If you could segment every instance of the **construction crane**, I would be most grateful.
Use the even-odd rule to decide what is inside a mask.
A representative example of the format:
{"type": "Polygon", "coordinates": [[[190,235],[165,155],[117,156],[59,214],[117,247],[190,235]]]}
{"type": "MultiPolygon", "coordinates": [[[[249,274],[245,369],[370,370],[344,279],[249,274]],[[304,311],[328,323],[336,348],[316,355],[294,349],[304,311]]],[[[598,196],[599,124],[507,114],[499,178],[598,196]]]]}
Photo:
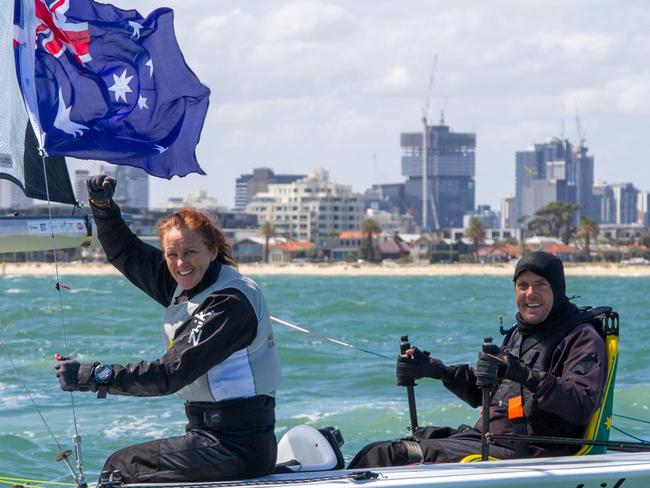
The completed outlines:
{"type": "MultiPolygon", "coordinates": [[[[434,82],[437,63],[437,54],[434,55],[433,65],[430,77],[426,100],[422,112],[423,133],[422,136],[422,230],[425,231],[427,227],[428,217],[428,207],[427,203],[428,185],[428,173],[427,169],[428,157],[428,141],[429,137],[428,115],[434,82]]],[[[435,200],[432,196],[431,200],[434,229],[438,229],[439,225],[435,200]]]]}
{"type": "Polygon", "coordinates": [[[582,130],[581,124],[581,120],[579,110],[578,104],[576,102],[576,126],[578,141],[578,145],[579,151],[584,147],[586,140],[585,135],[582,130]]]}

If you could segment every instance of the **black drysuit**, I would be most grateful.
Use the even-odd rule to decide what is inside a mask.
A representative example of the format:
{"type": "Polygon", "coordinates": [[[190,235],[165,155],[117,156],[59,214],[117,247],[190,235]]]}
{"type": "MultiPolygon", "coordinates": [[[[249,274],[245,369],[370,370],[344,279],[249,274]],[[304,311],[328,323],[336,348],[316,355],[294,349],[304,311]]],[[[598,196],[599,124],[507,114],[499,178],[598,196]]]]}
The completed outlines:
{"type": "MultiPolygon", "coordinates": [[[[232,480],[268,474],[274,468],[277,448],[274,432],[275,418],[274,414],[275,402],[272,395],[257,395],[246,398],[235,398],[213,403],[187,402],[185,406],[188,422],[185,435],[151,441],[121,449],[106,461],[103,471],[120,470],[125,483],[232,480]]],[[[233,288],[211,292],[194,313],[209,317],[202,324],[201,340],[193,341],[191,337],[196,321],[191,317],[177,329],[170,348],[159,359],[122,365],[114,364],[115,376],[108,390],[110,394],[142,396],[155,396],[176,393],[236,352],[248,347],[256,337],[258,320],[250,302],[240,290],[233,288]]],[[[211,263],[202,280],[195,288],[173,299],[177,284],[169,272],[160,250],[143,242],[134,235],[122,219],[118,206],[113,202],[107,210],[92,207],[100,241],[109,261],[129,280],[163,306],[168,307],[172,301],[190,300],[215,282],[222,271],[222,265],[215,261],[211,263]]]]}
{"type": "MultiPolygon", "coordinates": [[[[604,340],[591,323],[578,323],[565,327],[578,312],[575,306],[567,302],[559,310],[550,324],[535,329],[518,327],[511,335],[507,336],[502,348],[519,357],[532,369],[539,372],[540,381],[535,391],[529,391],[523,386],[508,380],[500,382],[493,393],[489,412],[491,432],[497,434],[513,434],[513,426],[508,417],[508,398],[523,393],[525,415],[527,419],[526,429],[529,435],[581,437],[590,418],[601,403],[606,378],[607,364],[604,340]]],[[[482,422],[480,418],[474,427],[462,426],[457,429],[430,427],[419,429],[413,436],[420,449],[399,440],[373,443],[363,448],[350,463],[349,468],[356,468],[403,465],[417,462],[440,463],[461,461],[465,456],[481,452],[482,422]]],[[[452,366],[452,375],[442,382],[448,389],[473,407],[481,405],[481,389],[477,386],[474,369],[467,365],[452,366]]],[[[576,452],[575,446],[543,445],[531,445],[529,455],[533,457],[566,455],[576,452]]],[[[516,457],[512,443],[500,442],[490,446],[490,455],[502,459],[516,457]]]]}

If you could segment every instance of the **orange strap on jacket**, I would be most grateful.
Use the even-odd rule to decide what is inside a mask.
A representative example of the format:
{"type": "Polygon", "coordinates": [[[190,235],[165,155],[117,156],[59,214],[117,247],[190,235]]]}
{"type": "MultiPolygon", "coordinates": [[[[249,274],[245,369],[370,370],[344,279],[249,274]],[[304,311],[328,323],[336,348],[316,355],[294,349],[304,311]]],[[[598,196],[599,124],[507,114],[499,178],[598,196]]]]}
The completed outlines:
{"type": "Polygon", "coordinates": [[[519,419],[524,417],[523,405],[522,396],[511,397],[508,401],[508,416],[509,420],[519,419]]]}

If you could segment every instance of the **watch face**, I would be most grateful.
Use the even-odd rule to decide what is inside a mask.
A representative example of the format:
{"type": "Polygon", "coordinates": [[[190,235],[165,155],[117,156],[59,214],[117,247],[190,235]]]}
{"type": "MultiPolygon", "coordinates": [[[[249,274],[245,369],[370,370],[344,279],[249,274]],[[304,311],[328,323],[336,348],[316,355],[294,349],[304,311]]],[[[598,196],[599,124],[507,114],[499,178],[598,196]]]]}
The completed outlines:
{"type": "Polygon", "coordinates": [[[101,384],[105,384],[111,382],[113,378],[113,373],[114,375],[113,369],[111,365],[99,365],[95,368],[93,376],[96,382],[101,384]]]}

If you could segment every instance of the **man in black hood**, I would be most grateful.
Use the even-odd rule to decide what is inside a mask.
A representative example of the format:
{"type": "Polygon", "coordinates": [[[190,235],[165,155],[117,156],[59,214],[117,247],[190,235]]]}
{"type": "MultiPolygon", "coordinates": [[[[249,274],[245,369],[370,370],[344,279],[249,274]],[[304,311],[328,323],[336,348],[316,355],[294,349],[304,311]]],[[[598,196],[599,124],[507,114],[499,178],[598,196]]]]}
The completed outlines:
{"type": "MultiPolygon", "coordinates": [[[[591,323],[583,321],[576,306],[567,299],[564,271],[561,260],[549,253],[539,251],[528,254],[518,262],[513,277],[517,309],[516,326],[506,335],[499,354],[480,354],[475,369],[466,364],[447,366],[441,361],[414,347],[397,359],[397,385],[407,385],[417,379],[428,377],[442,380],[445,387],[475,408],[481,404],[481,388],[476,384],[493,384],[489,414],[490,432],[496,434],[521,434],[581,438],[589,419],[601,404],[607,371],[607,356],[603,338],[591,323]]],[[[401,465],[423,462],[435,463],[456,462],[469,455],[481,452],[482,418],[473,427],[463,426],[457,428],[424,427],[417,430],[410,439],[372,443],[362,449],[350,463],[349,468],[358,468],[401,465]]],[[[491,456],[503,458],[569,455],[576,452],[575,446],[544,444],[514,445],[508,441],[490,446],[491,456]]]]}

